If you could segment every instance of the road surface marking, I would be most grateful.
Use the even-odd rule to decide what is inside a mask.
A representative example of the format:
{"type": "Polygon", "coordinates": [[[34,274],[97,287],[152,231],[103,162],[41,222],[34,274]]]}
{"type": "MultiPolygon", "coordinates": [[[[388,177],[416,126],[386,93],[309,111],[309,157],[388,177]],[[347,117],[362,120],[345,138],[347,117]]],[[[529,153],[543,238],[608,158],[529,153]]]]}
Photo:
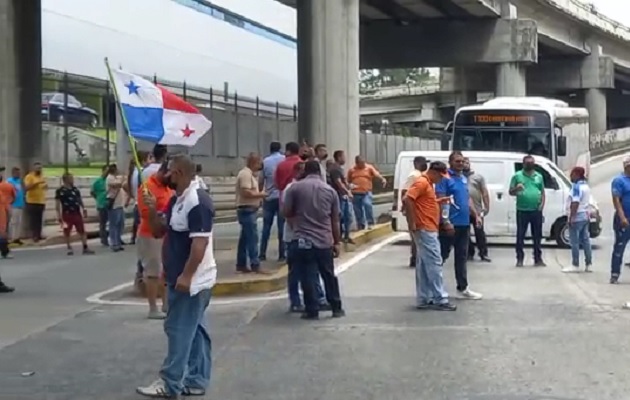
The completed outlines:
{"type": "MultiPolygon", "coordinates": [[[[404,233],[393,234],[361,251],[334,268],[336,275],[340,275],[359,263],[359,262],[388,245],[409,236],[404,233]]],[[[101,305],[138,306],[146,306],[146,301],[118,300],[109,300],[103,299],[103,297],[124,289],[132,287],[135,282],[132,281],[89,296],[86,300],[89,303],[101,305]]],[[[285,291],[282,291],[263,296],[251,297],[243,297],[228,299],[212,299],[211,305],[227,305],[283,299],[287,296],[285,291]]]]}

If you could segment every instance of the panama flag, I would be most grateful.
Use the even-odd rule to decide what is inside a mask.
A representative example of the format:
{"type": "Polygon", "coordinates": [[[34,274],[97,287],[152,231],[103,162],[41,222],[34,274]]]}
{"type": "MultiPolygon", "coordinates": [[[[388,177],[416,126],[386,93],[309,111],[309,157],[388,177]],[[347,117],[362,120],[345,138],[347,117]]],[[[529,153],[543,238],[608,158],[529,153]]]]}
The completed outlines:
{"type": "Polygon", "coordinates": [[[200,113],[198,109],[178,96],[161,87],[139,76],[116,69],[111,71],[113,80],[120,105],[126,121],[130,136],[137,140],[142,140],[167,145],[181,145],[190,147],[195,145],[200,138],[211,129],[212,123],[200,113]]]}

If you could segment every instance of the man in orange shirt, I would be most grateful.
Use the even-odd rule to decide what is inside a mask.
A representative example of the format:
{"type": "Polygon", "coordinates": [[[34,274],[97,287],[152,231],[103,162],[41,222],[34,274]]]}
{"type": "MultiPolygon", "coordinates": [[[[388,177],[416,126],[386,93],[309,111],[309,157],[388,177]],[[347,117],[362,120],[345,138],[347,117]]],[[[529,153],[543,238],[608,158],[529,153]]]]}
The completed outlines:
{"type": "Polygon", "coordinates": [[[384,188],[387,183],[384,177],[379,173],[375,167],[369,164],[359,155],[355,159],[355,166],[349,170],[347,176],[353,198],[353,205],[358,229],[362,230],[366,228],[370,229],[374,226],[373,206],[372,202],[373,178],[377,178],[381,180],[384,188]]]}
{"type": "Polygon", "coordinates": [[[8,234],[9,218],[11,211],[11,206],[15,200],[17,193],[15,187],[4,179],[4,175],[5,167],[1,167],[0,170],[0,256],[5,259],[11,258],[8,242],[8,234]]]}
{"type": "Polygon", "coordinates": [[[157,306],[157,302],[159,283],[162,267],[162,238],[157,238],[153,235],[149,220],[150,214],[149,207],[145,204],[143,192],[146,189],[155,199],[155,207],[158,213],[165,213],[171,199],[174,194],[173,190],[169,187],[168,170],[168,163],[164,162],[156,173],[148,178],[145,184],[138,187],[137,198],[138,211],[140,219],[137,232],[137,237],[136,241],[138,254],[138,258],[143,265],[144,279],[147,298],[149,306],[148,319],[165,319],[164,304],[161,311],[157,306]]]}
{"type": "Polygon", "coordinates": [[[448,169],[443,162],[436,161],[431,163],[428,169],[421,177],[417,178],[408,190],[405,199],[405,207],[408,226],[417,247],[416,280],[416,308],[421,309],[428,309],[444,311],[455,311],[457,307],[449,302],[448,295],[443,285],[442,264],[439,237],[440,212],[441,208],[435,194],[434,185],[440,182],[448,169]]]}

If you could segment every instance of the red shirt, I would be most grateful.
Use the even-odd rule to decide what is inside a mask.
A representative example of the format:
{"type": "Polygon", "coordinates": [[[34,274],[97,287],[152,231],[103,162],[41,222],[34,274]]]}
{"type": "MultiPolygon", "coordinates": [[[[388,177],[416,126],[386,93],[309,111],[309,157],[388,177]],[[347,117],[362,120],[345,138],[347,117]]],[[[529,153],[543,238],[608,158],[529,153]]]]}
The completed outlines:
{"type": "Polygon", "coordinates": [[[289,183],[293,180],[294,176],[294,171],[295,165],[301,162],[300,156],[296,155],[288,157],[283,161],[279,163],[276,169],[274,177],[274,182],[276,187],[279,191],[283,191],[289,183]]]}

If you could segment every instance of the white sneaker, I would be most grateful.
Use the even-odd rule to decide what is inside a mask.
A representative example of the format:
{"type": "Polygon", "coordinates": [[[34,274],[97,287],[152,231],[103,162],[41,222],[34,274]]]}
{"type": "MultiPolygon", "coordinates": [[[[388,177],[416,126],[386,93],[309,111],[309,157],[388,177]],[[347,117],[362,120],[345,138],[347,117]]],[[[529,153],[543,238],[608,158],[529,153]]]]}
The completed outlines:
{"type": "Polygon", "coordinates": [[[459,295],[464,299],[475,300],[479,300],[483,298],[483,294],[477,293],[468,288],[463,291],[458,291],[459,295]]]}
{"type": "Polygon", "coordinates": [[[593,272],[592,267],[592,265],[588,265],[588,263],[585,267],[585,272],[587,273],[591,273],[593,272]]]}
{"type": "Polygon", "coordinates": [[[161,380],[157,380],[150,385],[146,387],[138,387],[136,390],[137,393],[144,396],[152,398],[173,399],[180,399],[180,396],[176,395],[170,395],[167,390],[163,381],[161,380]]]}
{"type": "Polygon", "coordinates": [[[564,273],[578,273],[580,272],[580,268],[577,266],[569,266],[571,267],[566,267],[561,270],[564,273]]]}

